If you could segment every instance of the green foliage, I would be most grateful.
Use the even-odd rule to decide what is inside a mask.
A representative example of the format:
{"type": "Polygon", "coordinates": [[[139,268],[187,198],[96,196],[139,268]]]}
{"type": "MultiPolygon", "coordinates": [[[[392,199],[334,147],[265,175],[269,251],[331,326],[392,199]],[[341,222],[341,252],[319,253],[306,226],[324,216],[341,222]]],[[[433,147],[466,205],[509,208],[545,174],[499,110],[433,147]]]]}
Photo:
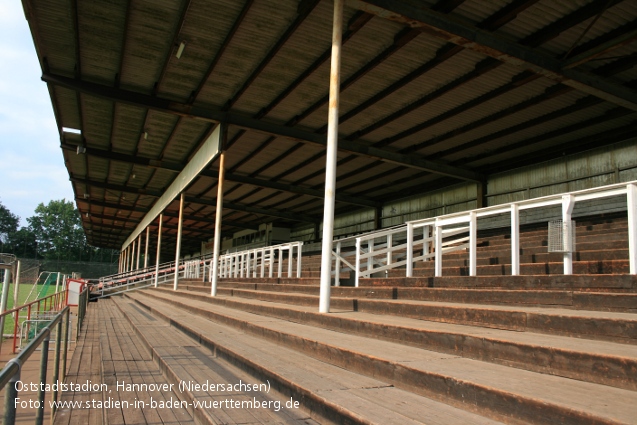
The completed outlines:
{"type": "Polygon", "coordinates": [[[18,230],[19,218],[17,215],[13,214],[0,202],[0,242],[3,244],[8,243],[10,236],[18,230]]]}
{"type": "Polygon", "coordinates": [[[92,261],[109,262],[118,255],[111,255],[113,250],[93,247],[88,245],[82,224],[80,214],[72,202],[63,199],[50,201],[47,205],[41,203],[36,207],[34,215],[26,219],[28,226],[17,229],[19,218],[11,213],[0,204],[0,227],[3,223],[7,229],[6,238],[2,240],[4,252],[12,253],[19,257],[61,261],[92,261]]]}

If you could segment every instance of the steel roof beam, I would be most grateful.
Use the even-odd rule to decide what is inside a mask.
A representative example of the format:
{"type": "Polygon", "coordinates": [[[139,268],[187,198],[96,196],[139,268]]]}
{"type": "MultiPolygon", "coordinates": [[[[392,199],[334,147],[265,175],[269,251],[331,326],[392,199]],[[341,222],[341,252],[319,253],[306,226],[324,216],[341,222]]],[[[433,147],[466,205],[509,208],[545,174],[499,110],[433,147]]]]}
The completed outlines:
{"type": "MultiPolygon", "coordinates": [[[[171,162],[160,160],[154,160],[138,156],[119,153],[90,147],[86,147],[85,154],[117,161],[146,166],[154,167],[176,172],[180,172],[184,166],[180,163],[171,162]]],[[[324,192],[310,188],[306,188],[287,183],[283,183],[272,180],[264,180],[251,177],[238,175],[231,173],[225,173],[225,180],[237,183],[241,183],[259,187],[271,189],[319,198],[323,198],[324,192]]],[[[340,202],[369,207],[380,207],[379,203],[369,199],[342,193],[337,195],[337,200],[340,202]]],[[[204,169],[199,176],[205,176],[217,180],[218,176],[218,170],[214,169],[204,169]]],[[[152,196],[161,196],[162,192],[149,189],[141,189],[135,193],[152,196]]],[[[131,191],[131,187],[108,184],[105,188],[127,192],[131,191]]],[[[86,183],[98,187],[102,183],[93,181],[89,182],[81,179],[71,177],[71,181],[81,183],[86,183]]],[[[65,143],[60,146],[63,150],[75,151],[77,146],[65,143]]]]}
{"type": "MultiPolygon", "coordinates": [[[[267,216],[274,217],[297,222],[308,222],[313,223],[321,220],[319,216],[310,216],[305,214],[299,213],[279,211],[268,208],[260,208],[246,205],[238,204],[224,200],[224,208],[267,216]]],[[[191,197],[186,197],[185,201],[191,203],[196,203],[216,206],[216,199],[207,200],[191,197]]]]}
{"type": "Polygon", "coordinates": [[[511,41],[475,27],[447,17],[428,8],[414,5],[404,0],[351,0],[351,5],[369,13],[418,28],[431,35],[497,59],[508,64],[530,70],[552,80],[557,81],[581,91],[632,110],[637,111],[637,92],[599,77],[573,69],[563,69],[564,63],[532,48],[511,41]]]}
{"type": "MultiPolygon", "coordinates": [[[[223,122],[256,131],[277,136],[310,143],[326,147],[326,140],[324,135],[283,125],[266,122],[243,115],[224,111],[219,108],[210,108],[192,107],[188,105],[166,99],[78,80],[48,73],[44,73],[42,77],[43,81],[95,96],[144,108],[148,108],[171,114],[200,119],[212,122],[223,122]]],[[[457,167],[451,167],[445,164],[427,160],[413,155],[404,155],[370,146],[368,143],[339,139],[339,150],[406,166],[469,181],[484,181],[484,175],[473,171],[457,167]]]]}

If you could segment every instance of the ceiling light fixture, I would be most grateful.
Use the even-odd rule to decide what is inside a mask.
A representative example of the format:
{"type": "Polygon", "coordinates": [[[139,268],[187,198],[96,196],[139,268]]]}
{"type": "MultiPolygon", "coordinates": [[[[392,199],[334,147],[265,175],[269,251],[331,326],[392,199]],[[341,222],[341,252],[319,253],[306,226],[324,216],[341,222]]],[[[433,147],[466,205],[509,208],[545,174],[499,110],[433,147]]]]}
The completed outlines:
{"type": "Polygon", "coordinates": [[[85,154],[86,152],[86,147],[79,145],[78,144],[76,153],[79,155],[80,154],[85,154]]]}
{"type": "Polygon", "coordinates": [[[147,140],[148,138],[148,131],[146,131],[148,130],[144,131],[144,139],[147,140]]]}
{"type": "Polygon", "coordinates": [[[176,53],[176,58],[179,59],[180,59],[184,50],[186,44],[185,41],[182,41],[179,45],[178,49],[176,53]]]}

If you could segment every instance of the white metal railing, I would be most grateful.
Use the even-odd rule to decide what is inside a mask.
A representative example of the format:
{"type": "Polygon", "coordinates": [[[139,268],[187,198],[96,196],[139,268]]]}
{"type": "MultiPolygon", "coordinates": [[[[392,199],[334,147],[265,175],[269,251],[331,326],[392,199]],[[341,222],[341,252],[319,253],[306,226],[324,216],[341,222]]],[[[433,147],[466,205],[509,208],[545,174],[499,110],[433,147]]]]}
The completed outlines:
{"type": "MultiPolygon", "coordinates": [[[[295,275],[297,278],[301,277],[302,245],[303,241],[295,241],[282,244],[263,247],[230,253],[219,256],[219,277],[224,278],[247,278],[266,277],[266,268],[268,277],[272,278],[276,269],[276,277],[281,278],[283,271],[284,255],[287,251],[287,277],[293,277],[294,265],[296,263],[296,270],[295,275]],[[292,260],[296,249],[296,261],[292,260]]],[[[212,281],[212,264],[210,264],[210,278],[212,281]]]]}
{"type": "MultiPolygon", "coordinates": [[[[399,267],[405,266],[405,277],[412,277],[414,263],[434,260],[434,276],[442,276],[442,255],[453,251],[468,250],[469,256],[469,276],[475,276],[477,268],[476,250],[478,225],[476,219],[503,214],[511,214],[511,263],[512,275],[520,275],[519,216],[519,212],[525,210],[562,205],[562,221],[570,222],[573,209],[576,202],[623,195],[627,197],[630,274],[637,274],[637,181],[572,192],[553,195],[435,217],[407,222],[402,225],[334,241],[333,249],[335,285],[339,286],[339,276],[342,271],[354,270],[356,287],[360,278],[367,277],[399,267]],[[354,241],[355,251],[346,254],[342,252],[343,247],[354,241]],[[349,257],[355,257],[352,263],[349,257]]],[[[572,251],[563,253],[564,275],[572,274],[572,251]]]]}

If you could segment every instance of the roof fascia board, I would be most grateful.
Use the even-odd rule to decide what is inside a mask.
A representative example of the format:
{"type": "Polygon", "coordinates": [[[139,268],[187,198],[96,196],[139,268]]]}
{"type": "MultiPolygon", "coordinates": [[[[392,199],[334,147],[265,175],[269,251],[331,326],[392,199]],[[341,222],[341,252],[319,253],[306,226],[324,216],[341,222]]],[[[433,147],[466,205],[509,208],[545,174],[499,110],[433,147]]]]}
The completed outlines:
{"type": "Polygon", "coordinates": [[[162,195],[155,203],[136,228],[126,240],[122,246],[122,250],[126,248],[138,235],[142,233],[145,229],[182,191],[186,189],[190,184],[200,173],[204,169],[219,155],[223,137],[225,137],[225,124],[219,124],[213,131],[197,152],[162,195]]]}

